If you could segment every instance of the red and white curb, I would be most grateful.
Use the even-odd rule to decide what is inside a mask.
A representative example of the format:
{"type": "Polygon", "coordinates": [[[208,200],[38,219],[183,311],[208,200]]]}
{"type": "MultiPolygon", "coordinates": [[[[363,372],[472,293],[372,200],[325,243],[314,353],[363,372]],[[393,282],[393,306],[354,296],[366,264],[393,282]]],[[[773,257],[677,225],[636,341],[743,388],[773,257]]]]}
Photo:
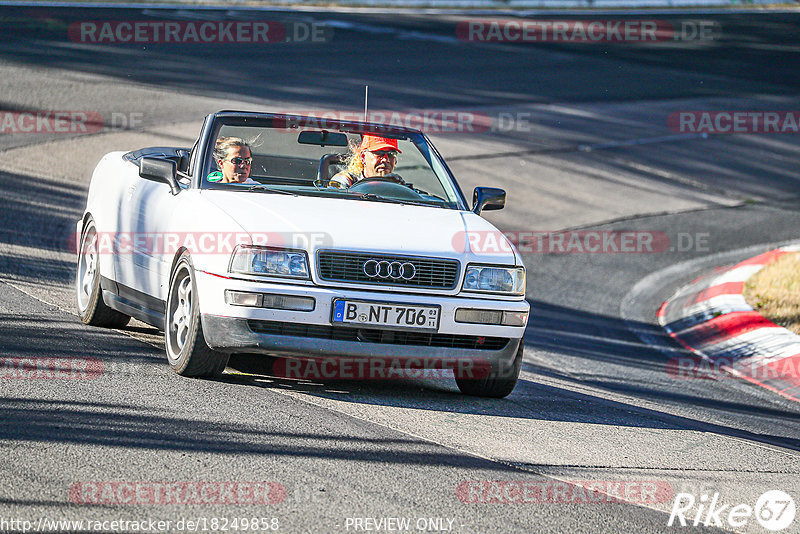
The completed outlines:
{"type": "Polygon", "coordinates": [[[762,268],[787,253],[800,251],[800,244],[770,251],[730,267],[718,269],[712,274],[699,278],[682,288],[662,305],[658,313],[659,322],[670,336],[695,354],[695,357],[673,358],[668,362],[667,371],[677,379],[717,379],[732,377],[743,379],[764,387],[792,400],[800,401],[800,336],[770,322],[749,306],[742,295],[745,281],[762,268]]]}

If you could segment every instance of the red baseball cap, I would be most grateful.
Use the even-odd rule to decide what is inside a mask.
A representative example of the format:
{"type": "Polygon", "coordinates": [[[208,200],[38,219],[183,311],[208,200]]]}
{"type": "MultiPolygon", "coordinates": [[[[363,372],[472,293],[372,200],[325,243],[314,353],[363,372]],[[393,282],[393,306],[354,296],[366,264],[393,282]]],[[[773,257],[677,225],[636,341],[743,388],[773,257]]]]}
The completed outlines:
{"type": "Polygon", "coordinates": [[[359,152],[382,150],[393,150],[402,153],[398,148],[398,143],[397,139],[381,137],[369,134],[365,134],[359,147],[359,152]]]}

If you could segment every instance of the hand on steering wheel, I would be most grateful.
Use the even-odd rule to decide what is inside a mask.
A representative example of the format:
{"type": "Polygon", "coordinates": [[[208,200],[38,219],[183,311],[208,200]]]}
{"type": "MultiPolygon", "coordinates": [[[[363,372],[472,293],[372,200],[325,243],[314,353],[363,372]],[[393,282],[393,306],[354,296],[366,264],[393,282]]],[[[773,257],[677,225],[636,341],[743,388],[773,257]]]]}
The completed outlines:
{"type": "MultiPolygon", "coordinates": [[[[410,185],[396,180],[390,177],[372,177],[363,179],[350,186],[349,190],[355,192],[372,193],[381,196],[391,197],[410,200],[418,200],[422,198],[420,194],[410,185]]],[[[395,175],[396,176],[402,180],[399,176],[395,175]]]]}

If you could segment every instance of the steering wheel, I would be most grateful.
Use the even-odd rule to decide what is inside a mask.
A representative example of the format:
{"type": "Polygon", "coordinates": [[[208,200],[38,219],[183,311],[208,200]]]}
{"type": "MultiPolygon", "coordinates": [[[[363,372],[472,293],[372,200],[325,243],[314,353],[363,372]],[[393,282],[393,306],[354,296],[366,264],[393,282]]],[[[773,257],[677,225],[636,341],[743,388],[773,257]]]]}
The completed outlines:
{"type": "Polygon", "coordinates": [[[377,177],[371,177],[357,182],[347,190],[350,191],[371,194],[392,198],[408,200],[420,200],[424,197],[406,185],[401,184],[391,178],[377,177]]]}

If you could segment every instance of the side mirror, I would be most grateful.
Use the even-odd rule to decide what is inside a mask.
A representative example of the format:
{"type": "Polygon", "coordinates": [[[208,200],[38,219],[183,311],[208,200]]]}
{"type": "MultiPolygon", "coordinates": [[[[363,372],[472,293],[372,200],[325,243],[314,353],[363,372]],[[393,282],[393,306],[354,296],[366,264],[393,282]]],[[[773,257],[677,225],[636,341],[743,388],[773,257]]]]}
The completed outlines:
{"type": "Polygon", "coordinates": [[[177,166],[175,161],[171,160],[158,158],[142,157],[140,161],[139,172],[139,176],[145,179],[165,183],[169,185],[173,195],[177,195],[181,190],[177,180],[177,166]]]}
{"type": "Polygon", "coordinates": [[[503,189],[486,187],[477,187],[474,189],[473,200],[473,206],[472,211],[477,214],[479,214],[484,210],[501,210],[505,205],[506,193],[503,189]]]}

